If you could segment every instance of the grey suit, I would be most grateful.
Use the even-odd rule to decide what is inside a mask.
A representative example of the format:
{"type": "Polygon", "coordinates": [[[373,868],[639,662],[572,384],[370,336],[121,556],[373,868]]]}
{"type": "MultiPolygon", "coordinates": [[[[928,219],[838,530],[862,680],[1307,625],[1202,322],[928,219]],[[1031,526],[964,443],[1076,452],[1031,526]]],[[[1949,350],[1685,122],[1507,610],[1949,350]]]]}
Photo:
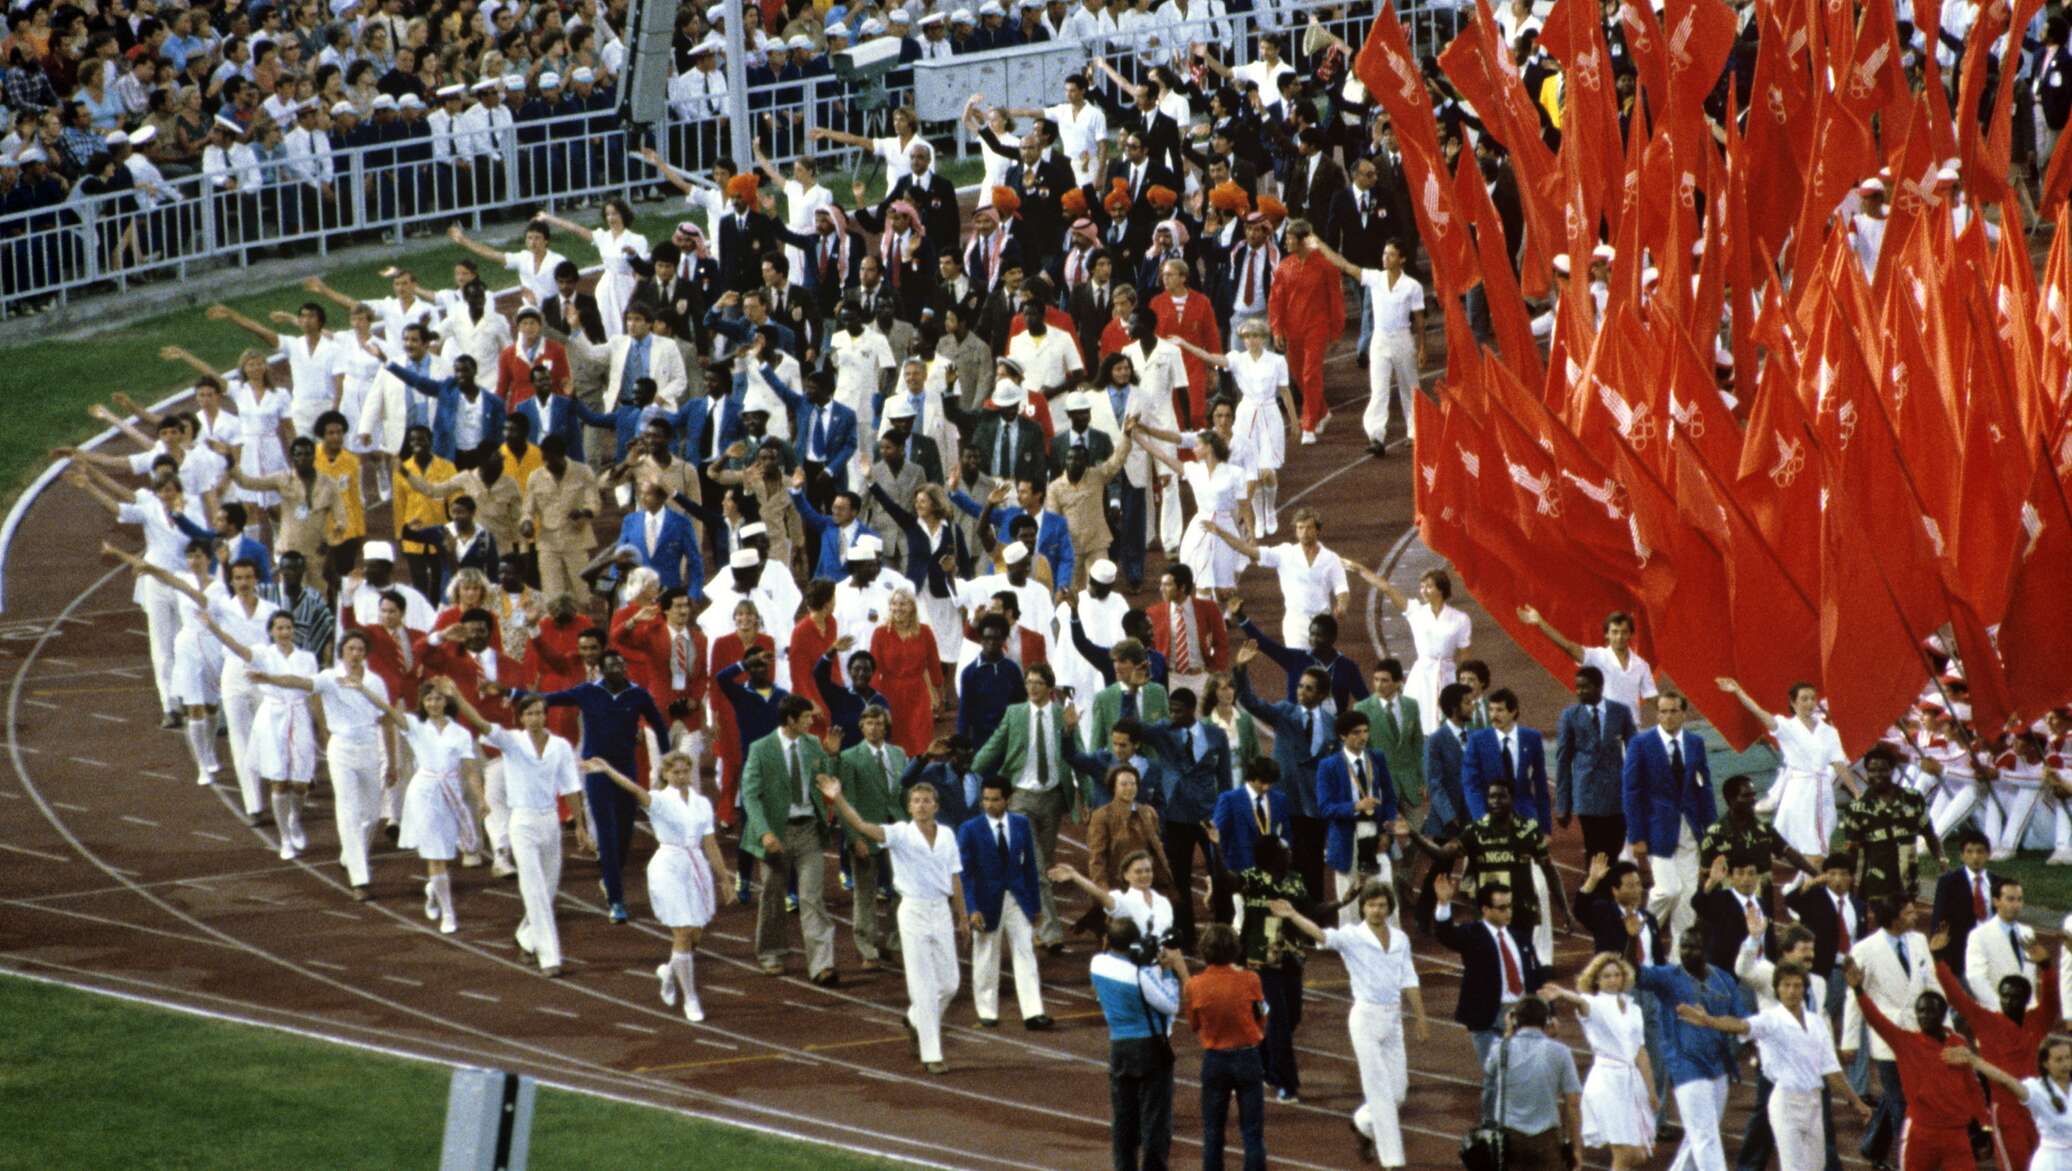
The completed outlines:
{"type": "Polygon", "coordinates": [[[1586,856],[1602,853],[1615,860],[1624,848],[1626,830],[1623,805],[1622,772],[1626,744],[1639,732],[1633,713],[1625,704],[1605,698],[1594,709],[1577,702],[1564,710],[1559,720],[1555,753],[1555,815],[1575,815],[1581,820],[1586,856]]]}

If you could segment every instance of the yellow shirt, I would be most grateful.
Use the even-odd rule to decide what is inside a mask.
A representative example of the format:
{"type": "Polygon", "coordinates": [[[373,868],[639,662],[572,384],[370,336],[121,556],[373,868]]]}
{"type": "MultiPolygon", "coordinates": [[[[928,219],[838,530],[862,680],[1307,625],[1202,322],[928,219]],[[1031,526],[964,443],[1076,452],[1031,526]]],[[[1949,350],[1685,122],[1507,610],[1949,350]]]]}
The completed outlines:
{"type": "MultiPolygon", "coordinates": [[[[393,507],[396,535],[400,539],[406,527],[430,527],[444,524],[448,518],[444,500],[423,495],[412,488],[400,468],[394,476],[394,494],[393,507]]],[[[414,463],[402,460],[402,465],[428,482],[437,484],[452,479],[457,473],[452,463],[434,455],[426,469],[420,471],[414,463]]],[[[435,548],[417,542],[401,541],[402,552],[421,554],[436,552],[435,548]]]]}
{"type": "Polygon", "coordinates": [[[528,442],[523,458],[514,456],[508,444],[500,446],[505,478],[522,487],[529,479],[532,472],[543,466],[543,458],[537,444],[528,442]]]}
{"type": "Polygon", "coordinates": [[[334,524],[328,537],[328,542],[335,545],[347,540],[364,537],[366,533],[365,511],[361,490],[361,466],[357,455],[342,448],[336,457],[330,457],[321,442],[316,448],[315,465],[317,473],[336,482],[342,504],[343,518],[342,523],[334,524]]]}

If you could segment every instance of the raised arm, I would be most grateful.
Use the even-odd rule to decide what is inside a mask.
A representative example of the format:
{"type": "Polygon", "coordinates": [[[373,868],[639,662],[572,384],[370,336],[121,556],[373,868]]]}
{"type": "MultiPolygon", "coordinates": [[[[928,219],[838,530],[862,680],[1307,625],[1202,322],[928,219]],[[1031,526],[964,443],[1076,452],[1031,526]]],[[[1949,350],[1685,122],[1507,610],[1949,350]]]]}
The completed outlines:
{"type": "Polygon", "coordinates": [[[555,228],[585,239],[590,237],[590,230],[575,222],[553,214],[542,207],[536,212],[534,218],[555,228]]]}
{"type": "Polygon", "coordinates": [[[652,800],[650,792],[643,788],[602,758],[590,758],[582,761],[580,766],[586,774],[600,773],[606,776],[618,787],[630,795],[644,809],[649,808],[652,800]]]}
{"type": "Polygon", "coordinates": [[[830,141],[847,146],[864,149],[868,149],[872,146],[871,139],[850,133],[826,128],[815,128],[809,132],[809,138],[824,141],[830,141]]]}
{"type": "Polygon", "coordinates": [[[2030,1095],[2028,1088],[2024,1083],[1967,1048],[1951,1048],[1945,1050],[1945,1062],[1955,1065],[1969,1065],[1979,1075],[2005,1089],[2024,1105],[2028,1103],[2030,1095]]]}
{"type": "Polygon", "coordinates": [[[1070,864],[1060,863],[1052,866],[1046,876],[1054,883],[1068,882],[1085,892],[1107,912],[1113,913],[1116,901],[1111,893],[1092,881],[1070,864]]]}
{"type": "Polygon", "coordinates": [[[350,310],[357,303],[355,299],[331,287],[319,276],[310,276],[303,281],[303,287],[306,291],[329,300],[343,308],[350,310]]]}
{"type": "MultiPolygon", "coordinates": [[[[155,446],[155,439],[128,420],[101,404],[97,403],[87,409],[89,416],[117,430],[147,450],[155,446]]],[[[120,461],[126,466],[128,461],[124,457],[111,456],[101,457],[101,462],[120,461]]],[[[155,429],[160,422],[154,417],[146,424],[155,429]]],[[[139,413],[140,420],[144,417],[139,413]]]]}
{"type": "Polygon", "coordinates": [[[1717,677],[1714,682],[1718,689],[1736,698],[1741,705],[1765,728],[1775,728],[1779,717],[1765,709],[1746,692],[1736,679],[1729,677],[1717,677]]]}
{"type": "Polygon", "coordinates": [[[1185,338],[1176,334],[1166,339],[1171,341],[1179,348],[1207,364],[1220,369],[1228,367],[1229,361],[1225,355],[1205,350],[1185,338]]]}
{"type": "Polygon", "coordinates": [[[1751,1031],[1748,1022],[1740,1017],[1730,1016],[1717,1016],[1706,1013],[1698,1004],[1678,1004],[1676,1011],[1678,1017],[1687,1024],[1737,1035],[1746,1035],[1751,1031]]]}
{"type": "Polygon", "coordinates": [[[206,610],[207,600],[204,594],[190,583],[182,580],[176,575],[148,563],[140,557],[105,541],[101,547],[103,553],[116,558],[131,566],[138,574],[152,577],[181,592],[198,606],[206,610]]]}
{"type": "Polygon", "coordinates": [[[699,188],[685,175],[672,166],[652,147],[644,147],[640,153],[641,157],[660,172],[665,180],[687,196],[695,195],[699,188]]]}
{"type": "Polygon", "coordinates": [[[851,831],[882,845],[887,839],[887,833],[885,827],[864,819],[844,798],[840,779],[822,774],[817,780],[817,787],[823,798],[838,814],[851,831]]]}
{"type": "MultiPolygon", "coordinates": [[[[1225,543],[1252,561],[1259,560],[1260,546],[1241,535],[1227,530],[1212,520],[1204,518],[1203,522],[1206,529],[1225,543]]],[[[1156,454],[1155,448],[1146,450],[1156,454]]]]}
{"type": "Polygon", "coordinates": [[[181,345],[167,345],[159,351],[160,359],[185,365],[204,375],[214,376],[216,372],[209,364],[181,345]]]}
{"type": "Polygon", "coordinates": [[[450,677],[440,676],[432,680],[431,684],[446,695],[450,706],[459,720],[471,728],[479,735],[487,735],[497,727],[486,719],[465,697],[450,677]]]}
{"type": "Polygon", "coordinates": [[[219,302],[210,305],[205,314],[209,320],[227,322],[252,334],[271,347],[278,347],[280,339],[279,332],[219,302]]]}
{"type": "Polygon", "coordinates": [[[503,253],[494,248],[470,238],[460,224],[456,223],[448,227],[447,236],[450,241],[465,250],[483,259],[502,264],[504,258],[503,253]]]}
{"type": "Polygon", "coordinates": [[[1325,943],[1325,930],[1314,922],[1302,914],[1289,902],[1282,898],[1269,901],[1268,908],[1272,914],[1281,918],[1320,944],[1325,943]]]}
{"type": "Polygon", "coordinates": [[[1584,655],[1585,648],[1578,643],[1566,637],[1544,618],[1536,608],[1530,605],[1520,605],[1516,612],[1519,620],[1541,631],[1574,661],[1581,662],[1584,655]]]}
{"type": "Polygon", "coordinates": [[[1324,242],[1320,235],[1311,235],[1309,239],[1309,250],[1313,253],[1320,255],[1356,282],[1361,279],[1362,271],[1360,267],[1349,262],[1344,256],[1324,242]]]}
{"type": "Polygon", "coordinates": [[[1357,562],[1351,562],[1356,573],[1374,589],[1384,594],[1399,611],[1407,613],[1412,599],[1391,583],[1383,573],[1371,570],[1357,562]]]}

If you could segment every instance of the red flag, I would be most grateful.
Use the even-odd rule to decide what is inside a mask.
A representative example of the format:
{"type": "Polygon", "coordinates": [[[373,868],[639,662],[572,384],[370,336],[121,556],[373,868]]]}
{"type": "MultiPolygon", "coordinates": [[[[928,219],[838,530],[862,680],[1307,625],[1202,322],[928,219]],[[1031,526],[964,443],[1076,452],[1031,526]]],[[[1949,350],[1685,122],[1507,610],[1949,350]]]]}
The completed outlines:
{"type": "Polygon", "coordinates": [[[1652,5],[1648,0],[1621,0],[1618,15],[1622,36],[1635,66],[1641,94],[1635,109],[1655,109],[1670,100],[1668,60],[1661,28],[1652,5]]]}
{"type": "Polygon", "coordinates": [[[1777,552],[1788,573],[1808,597],[1818,597],[1821,586],[1819,549],[1824,462],[1791,374],[1773,356],[1756,387],[1735,480],[1736,494],[1771,548],[1777,552]]]}
{"type": "Polygon", "coordinates": [[[1788,43],[1791,37],[1780,15],[1792,7],[1776,1],[1764,4],[1763,24],[1749,106],[1747,136],[1737,177],[1750,184],[1740,202],[1748,221],[1748,237],[1757,253],[1768,258],[1779,255],[1798,218],[1798,210],[1804,197],[1806,133],[1815,100],[1810,79],[1788,43]]]}
{"type": "MultiPolygon", "coordinates": [[[[1599,214],[1616,195],[1622,166],[1618,117],[1606,39],[1596,0],[1557,0],[1540,34],[1538,45],[1566,67],[1562,90],[1561,155],[1564,170],[1580,180],[1581,207],[1572,208],[1593,239],[1599,214]]],[[[1568,231],[1570,255],[1575,256],[1576,225],[1568,231]]]]}
{"type": "Polygon", "coordinates": [[[1665,45],[1669,91],[1664,109],[1666,120],[1683,125],[1671,128],[1674,136],[1690,142],[1701,132],[1704,121],[1703,103],[1720,77],[1735,40],[1736,21],[1733,11],[1720,0],[1668,0],[1663,15],[1667,33],[1665,45]]]}
{"type": "Polygon", "coordinates": [[[2003,662],[1984,622],[1961,597],[1951,593],[1948,598],[1953,635],[1972,706],[1972,725],[1989,741],[1997,739],[2016,709],[2016,700],[2008,680],[2003,662]]]}
{"type": "Polygon", "coordinates": [[[1473,156],[1463,150],[1456,179],[1459,202],[1473,228],[1492,326],[1501,359],[1523,381],[1537,386],[1545,375],[1524,303],[1510,261],[1511,242],[1506,241],[1503,227],[1473,156]]]}
{"type": "Polygon", "coordinates": [[[2065,668],[2072,660],[2072,608],[2066,605],[2066,583],[2072,582],[2072,514],[2048,450],[2037,462],[2022,517],[2021,541],[2011,577],[2008,603],[1999,630],[2000,646],[2018,711],[2033,716],[2072,699],[2072,672],[2065,668]]]}
{"type": "Polygon", "coordinates": [[[1944,558],[1950,582],[1976,615],[2000,615],[2005,609],[2012,560],[2018,543],[2024,497],[2031,478],[2024,433],[2009,406],[1991,329],[1977,320],[1989,312],[1974,299],[1970,304],[1974,319],[1971,358],[1967,365],[1969,395],[1964,422],[1964,453],[1961,461],[1962,504],[1956,533],[1946,535],[1951,545],[1944,558]]]}

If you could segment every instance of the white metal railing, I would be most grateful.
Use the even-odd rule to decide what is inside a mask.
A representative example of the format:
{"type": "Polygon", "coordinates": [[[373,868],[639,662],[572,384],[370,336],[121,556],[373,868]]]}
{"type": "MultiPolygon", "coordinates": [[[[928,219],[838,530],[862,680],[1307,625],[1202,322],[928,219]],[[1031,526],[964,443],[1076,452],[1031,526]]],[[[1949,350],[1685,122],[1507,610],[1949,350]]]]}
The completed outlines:
{"type": "MultiPolygon", "coordinates": [[[[431,234],[436,225],[465,218],[478,227],[486,214],[667,192],[660,177],[637,156],[644,131],[619,125],[610,111],[589,111],[520,123],[496,132],[493,152],[474,156],[465,164],[436,160],[430,130],[420,121],[407,136],[332,150],[324,184],[302,180],[283,159],[261,163],[257,182],[245,190],[223,191],[198,174],[171,180],[157,197],[136,190],[72,198],[62,204],[0,216],[0,320],[28,303],[123,290],[139,280],[182,279],[204,267],[243,266],[267,255],[299,250],[320,256],[349,243],[431,234]]],[[[890,108],[915,104],[911,76],[886,89],[884,107],[865,110],[861,88],[825,75],[764,85],[719,99],[723,111],[672,108],[658,147],[676,167],[700,176],[729,149],[723,132],[726,118],[746,117],[771,160],[781,165],[807,153],[839,165],[857,161],[856,149],[811,142],[812,130],[830,128],[865,135],[888,135],[890,108]]],[[[1371,24],[1371,7],[1283,0],[1258,9],[1160,27],[1158,53],[1171,52],[1178,71],[1215,89],[1219,79],[1187,64],[1193,45],[1207,45],[1230,68],[1251,62],[1261,32],[1283,36],[1290,62],[1303,60],[1302,43],[1313,21],[1357,50],[1371,24]]],[[[1135,78],[1150,47],[1135,29],[1099,43],[1051,42],[1050,52],[1082,58],[1100,57],[1135,78]]],[[[1404,7],[1401,14],[1419,54],[1436,51],[1461,18],[1447,0],[1404,7]]],[[[954,149],[968,155],[974,144],[958,125],[954,149]]],[[[954,59],[965,64],[991,56],[982,52],[954,59]]],[[[1028,48],[995,51],[1026,56],[1028,48]]]]}

